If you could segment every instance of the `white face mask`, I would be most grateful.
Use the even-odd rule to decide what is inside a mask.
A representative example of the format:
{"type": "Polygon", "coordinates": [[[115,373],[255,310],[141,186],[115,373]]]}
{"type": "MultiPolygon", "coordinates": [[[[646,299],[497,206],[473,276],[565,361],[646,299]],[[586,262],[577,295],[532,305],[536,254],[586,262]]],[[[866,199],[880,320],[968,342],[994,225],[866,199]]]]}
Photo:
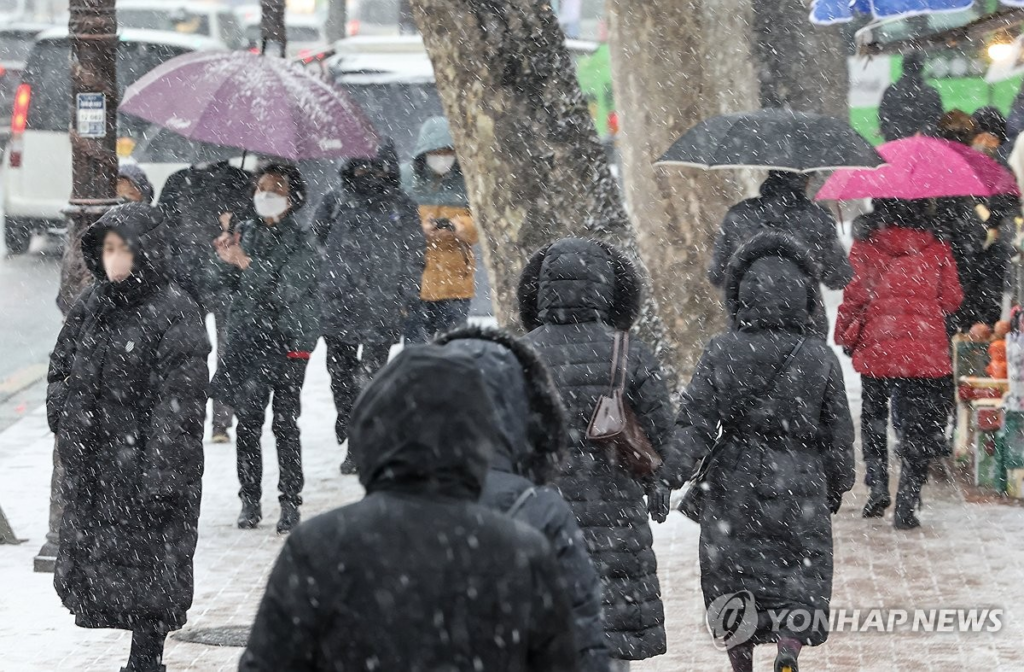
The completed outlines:
{"type": "Polygon", "coordinates": [[[453,155],[428,154],[426,158],[426,163],[433,171],[439,175],[445,175],[452,169],[457,158],[453,155]]]}
{"type": "Polygon", "coordinates": [[[272,192],[258,191],[254,197],[254,206],[257,214],[261,217],[267,219],[280,219],[289,209],[289,200],[285,197],[272,192]]]}
{"type": "Polygon", "coordinates": [[[104,269],[109,280],[115,283],[124,281],[131,275],[133,264],[133,257],[130,253],[124,252],[117,252],[113,253],[104,253],[103,260],[104,269]]]}

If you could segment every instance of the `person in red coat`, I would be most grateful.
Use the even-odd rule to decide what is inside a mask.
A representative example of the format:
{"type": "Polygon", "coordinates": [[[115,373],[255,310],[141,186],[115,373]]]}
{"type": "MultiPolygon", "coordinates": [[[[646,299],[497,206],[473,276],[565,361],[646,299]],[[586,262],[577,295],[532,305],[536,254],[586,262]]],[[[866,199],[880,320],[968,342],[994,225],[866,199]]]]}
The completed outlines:
{"type": "Polygon", "coordinates": [[[908,530],[920,526],[916,513],[930,458],[948,452],[944,431],[953,396],[952,365],[944,318],[958,309],[964,297],[949,244],[939,241],[927,228],[929,220],[924,202],[875,200],[875,210],[859,228],[864,234],[854,242],[849,259],[856,275],[845,291],[838,315],[834,340],[853,357],[854,368],[862,377],[862,440],[870,497],[862,515],[880,518],[891,503],[889,491],[887,433],[890,401],[901,422],[902,434],[898,450],[902,467],[896,502],[894,527],[908,530]]]}

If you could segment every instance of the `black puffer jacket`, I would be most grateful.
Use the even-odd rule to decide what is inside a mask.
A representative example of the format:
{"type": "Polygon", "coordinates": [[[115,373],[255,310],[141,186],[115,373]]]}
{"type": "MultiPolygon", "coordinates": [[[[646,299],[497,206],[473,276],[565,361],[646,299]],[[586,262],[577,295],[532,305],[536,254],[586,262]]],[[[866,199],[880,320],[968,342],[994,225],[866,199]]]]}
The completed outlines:
{"type": "MultiPolygon", "coordinates": [[[[640,308],[641,281],[632,265],[615,249],[588,240],[564,239],[536,253],[521,277],[519,303],[524,326],[531,331],[527,338],[549,367],[568,410],[572,445],[557,484],[574,511],[603,582],[605,627],[612,658],[637,661],[666,652],[664,617],[651,531],[644,499],[645,486],[622,467],[612,463],[604,449],[590,444],[584,436],[599,396],[607,392],[611,384],[611,360],[615,328],[628,329],[636,319],[640,308]]],[[[671,402],[657,362],[640,340],[631,338],[626,396],[653,444],[666,457],[666,464],[673,465],[671,402]]],[[[680,474],[669,465],[660,476],[675,482],[680,474]]]]}
{"type": "MultiPolygon", "coordinates": [[[[783,365],[806,329],[814,284],[813,263],[804,249],[784,236],[763,234],[742,247],[730,264],[726,290],[727,307],[733,322],[732,331],[716,337],[707,345],[684,397],[677,427],[688,470],[713,447],[721,424],[725,435],[710,472],[701,520],[701,582],[706,606],[725,594],[751,591],[760,621],[751,641],[758,643],[775,641],[768,610],[822,609],[827,614],[832,586],[833,549],[830,509],[837,510],[842,496],[854,483],[853,429],[840,364],[832,350],[818,339],[806,339],[789,368],[779,374],[774,386],[768,389],[771,374],[783,365]]],[[[808,628],[787,634],[814,646],[826,640],[827,629],[808,628]]]]}
{"type": "Polygon", "coordinates": [[[902,76],[885,90],[879,108],[879,124],[881,132],[887,142],[910,137],[922,133],[932,133],[943,113],[943,103],[937,90],[929,85],[923,77],[924,67],[924,57],[919,54],[912,54],[904,57],[902,76]]]}
{"type": "MultiPolygon", "coordinates": [[[[836,221],[829,212],[809,199],[806,194],[807,176],[775,170],[762,185],[760,197],[745,200],[732,207],[726,215],[716,239],[712,259],[709,265],[709,279],[717,288],[724,285],[730,258],[744,243],[760,233],[773,231],[793,236],[807,247],[814,262],[820,270],[820,279],[828,288],[836,290],[844,288],[852,279],[853,271],[838,235],[836,221]]],[[[818,298],[813,313],[815,334],[826,340],[829,330],[824,303],[818,298]]]]}
{"type": "Polygon", "coordinates": [[[399,166],[392,145],[385,145],[375,160],[354,159],[346,163],[341,172],[342,188],[327,195],[318,208],[313,221],[313,230],[323,251],[320,284],[323,336],[354,344],[390,344],[398,341],[402,335],[408,310],[419,297],[426,243],[421,226],[417,206],[401,191],[399,166]],[[356,188],[355,170],[368,165],[382,169],[387,175],[387,180],[371,193],[356,188]]]}
{"type": "Polygon", "coordinates": [[[483,374],[497,414],[502,441],[496,448],[480,502],[492,509],[506,513],[544,533],[554,549],[573,604],[574,632],[582,672],[602,672],[609,669],[609,656],[605,640],[601,611],[602,595],[600,580],[590,558],[584,538],[571,509],[556,489],[545,485],[555,471],[568,446],[568,428],[564,407],[548,371],[533,348],[505,333],[468,326],[438,339],[450,351],[464,354],[474,360],[483,374]]]}
{"type": "Polygon", "coordinates": [[[210,348],[199,307],[189,295],[167,279],[163,218],[159,211],[139,203],[115,207],[87,231],[83,239],[83,255],[97,282],[73,306],[51,357],[47,401],[48,416],[66,472],[63,488],[65,503],[55,575],[56,590],[81,627],[133,629],[140,623],[161,622],[168,630],[182,627],[193,598],[193,556],[196,544],[203,468],[202,440],[208,375],[206,360],[210,348]],[[101,249],[107,231],[117,232],[133,250],[135,263],[132,275],[122,283],[109,283],[103,270],[101,249]]]}
{"type": "Polygon", "coordinates": [[[475,362],[432,345],[408,348],[378,375],[358,400],[352,416],[351,445],[367,495],[364,500],[312,519],[291,534],[271,575],[240,669],[276,671],[399,670],[411,672],[558,671],[577,669],[569,603],[551,547],[538,531],[478,504],[493,448],[501,442],[495,411],[475,362]]]}

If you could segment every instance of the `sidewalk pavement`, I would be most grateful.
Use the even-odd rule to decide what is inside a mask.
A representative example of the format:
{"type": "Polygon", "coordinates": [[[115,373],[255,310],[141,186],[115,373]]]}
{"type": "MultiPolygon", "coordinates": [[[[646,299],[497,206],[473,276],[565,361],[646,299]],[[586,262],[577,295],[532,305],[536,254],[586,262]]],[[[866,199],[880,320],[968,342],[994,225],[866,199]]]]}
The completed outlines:
{"type": "MultiPolygon", "coordinates": [[[[957,669],[1024,670],[1024,572],[1020,541],[1024,536],[1024,510],[997,502],[967,503],[955,485],[931,483],[924,490],[923,528],[914,532],[895,532],[890,519],[866,521],[858,516],[867,494],[860,484],[835,520],[836,557],[833,608],[1004,608],[1004,627],[999,633],[834,633],[825,646],[805,650],[800,659],[804,670],[943,671],[957,669]]],[[[126,661],[131,635],[122,631],[78,629],[54,593],[51,575],[32,573],[32,558],[42,544],[46,530],[52,442],[41,407],[0,434],[0,503],[25,545],[0,547],[0,672],[29,672],[59,670],[114,672],[126,661]]],[[[250,624],[283,539],[273,532],[278,512],[275,489],[277,470],[272,436],[265,442],[264,523],[255,531],[240,531],[233,525],[239,509],[233,447],[207,443],[200,539],[195,562],[196,594],[185,632],[250,624]]],[[[636,672],[728,669],[726,655],[713,647],[704,626],[697,559],[698,526],[674,512],[667,523],[654,528],[668,622],[669,654],[632,666],[636,672]]],[[[304,517],[360,499],[362,490],[355,477],[342,477],[337,469],[343,455],[333,437],[334,412],[322,345],[312,358],[303,395],[302,427],[306,479],[304,517]]],[[[176,633],[169,638],[165,663],[171,672],[235,670],[241,649],[186,643],[176,633]]],[[[773,647],[764,647],[757,658],[757,670],[772,670],[773,647]]],[[[852,401],[859,401],[859,380],[847,380],[852,401]]]]}

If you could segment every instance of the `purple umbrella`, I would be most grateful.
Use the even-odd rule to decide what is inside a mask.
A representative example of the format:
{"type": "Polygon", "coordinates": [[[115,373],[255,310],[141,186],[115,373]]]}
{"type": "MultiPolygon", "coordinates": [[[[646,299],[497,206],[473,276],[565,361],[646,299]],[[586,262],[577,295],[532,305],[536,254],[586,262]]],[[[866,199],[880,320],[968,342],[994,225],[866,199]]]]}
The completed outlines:
{"type": "Polygon", "coordinates": [[[375,155],[378,139],[375,130],[360,108],[345,95],[305,72],[300,67],[282,59],[240,52],[194,52],[174,58],[141,78],[125,92],[120,110],[173,131],[189,139],[233,147],[261,154],[292,160],[371,157],[375,155]]]}

